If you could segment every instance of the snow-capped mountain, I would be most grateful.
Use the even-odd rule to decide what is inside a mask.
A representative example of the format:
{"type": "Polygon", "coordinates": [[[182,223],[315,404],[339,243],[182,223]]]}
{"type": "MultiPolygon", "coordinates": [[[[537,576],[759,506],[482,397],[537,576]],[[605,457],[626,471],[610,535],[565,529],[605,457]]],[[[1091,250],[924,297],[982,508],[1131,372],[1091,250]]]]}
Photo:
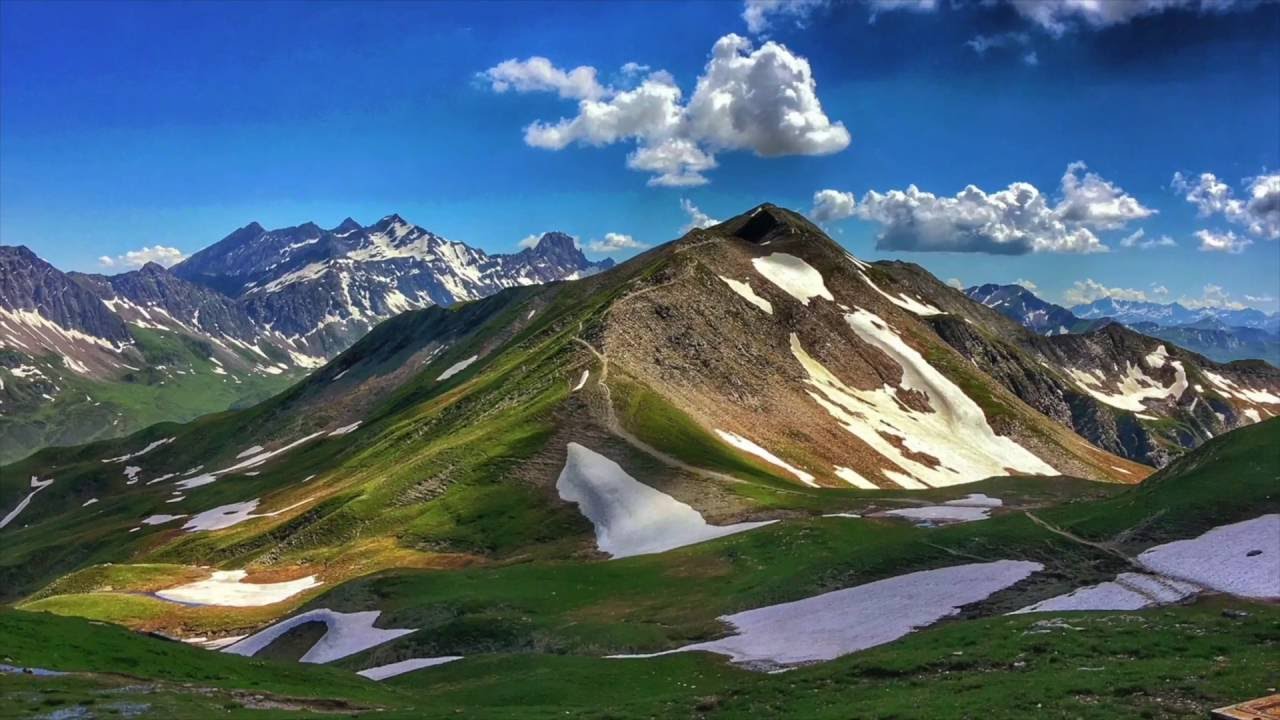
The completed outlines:
{"type": "Polygon", "coordinates": [[[312,223],[270,231],[253,222],[172,268],[175,275],[235,297],[257,327],[308,357],[329,357],[344,349],[382,319],[406,310],[478,299],[503,288],[585,276],[611,266],[613,261],[589,262],[570,236],[556,232],[544,234],[536,246],[511,255],[491,255],[463,243],[451,241],[390,214],[367,228],[350,219],[327,231],[312,223]]]}
{"type": "Polygon", "coordinates": [[[1037,333],[1051,335],[1079,331],[1080,318],[1064,307],[1044,301],[1029,290],[1020,285],[986,284],[967,288],[963,291],[969,298],[992,308],[1037,333]]]}
{"type": "Polygon", "coordinates": [[[478,299],[505,288],[587,276],[613,264],[588,261],[568,234],[547,232],[534,247],[510,255],[494,255],[441,237],[391,215],[366,228],[349,219],[330,231],[311,224],[269,231],[252,222],[170,270],[156,264],[113,276],[62,272],[23,247],[0,248],[0,463],[50,444],[70,444],[127,433],[154,422],[186,419],[266,397],[350,346],[378,322],[403,311],[478,299]],[[55,402],[60,425],[40,420],[55,402]]]}
{"type": "Polygon", "coordinates": [[[1206,307],[1191,309],[1177,302],[1165,304],[1142,301],[1132,301],[1109,298],[1103,298],[1090,303],[1073,306],[1070,310],[1078,317],[1086,319],[1108,317],[1125,324],[1152,322],[1165,327],[1188,325],[1207,318],[1219,320],[1224,326],[1264,329],[1274,332],[1280,329],[1280,313],[1268,314],[1252,308],[1236,309],[1206,307]]]}

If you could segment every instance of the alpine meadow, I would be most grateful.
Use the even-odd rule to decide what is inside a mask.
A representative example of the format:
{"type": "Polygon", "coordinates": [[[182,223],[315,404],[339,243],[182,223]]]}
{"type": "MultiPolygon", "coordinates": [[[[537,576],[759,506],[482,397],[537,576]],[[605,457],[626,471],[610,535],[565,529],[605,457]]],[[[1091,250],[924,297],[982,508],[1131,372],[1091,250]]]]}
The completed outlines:
{"type": "Polygon", "coordinates": [[[1266,0],[718,0],[702,2],[48,2],[0,0],[0,718],[587,718],[598,719],[1280,719],[1280,106],[1280,4],[1266,0]]]}

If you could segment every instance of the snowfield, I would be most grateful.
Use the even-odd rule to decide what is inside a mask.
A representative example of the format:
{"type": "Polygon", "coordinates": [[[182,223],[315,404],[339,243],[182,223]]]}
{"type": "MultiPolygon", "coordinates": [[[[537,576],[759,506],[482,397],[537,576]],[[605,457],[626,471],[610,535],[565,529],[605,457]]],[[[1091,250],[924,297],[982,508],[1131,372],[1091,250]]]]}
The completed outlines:
{"type": "Polygon", "coordinates": [[[446,380],[463,371],[478,359],[478,354],[458,362],[448,368],[437,377],[437,382],[446,380]]]}
{"type": "Polygon", "coordinates": [[[148,453],[157,448],[172,442],[177,438],[169,437],[151,443],[138,451],[117,457],[102,460],[103,463],[119,463],[148,453]]]}
{"type": "Polygon", "coordinates": [[[850,432],[902,470],[882,470],[884,476],[907,489],[948,486],[1011,473],[1058,475],[1054,468],[1010,438],[997,435],[989,425],[981,408],[950,380],[928,363],[915,349],[906,344],[893,328],[873,313],[856,308],[844,317],[858,337],[885,354],[902,368],[901,390],[916,390],[927,397],[931,411],[921,413],[897,399],[899,388],[887,386],[863,391],[847,385],[805,351],[795,333],[791,337],[791,351],[808,375],[809,395],[850,432]],[[924,463],[900,449],[899,445],[914,453],[927,455],[939,461],[935,464],[924,463]],[[889,441],[886,436],[898,438],[898,444],[889,441]]]}
{"type": "Polygon", "coordinates": [[[1138,573],[1122,573],[1114,580],[1086,587],[1033,604],[1009,614],[1016,614],[1039,612],[1133,610],[1181,601],[1199,591],[1196,586],[1156,576],[1138,573]]]}
{"type": "Polygon", "coordinates": [[[1240,386],[1228,378],[1204,369],[1203,373],[1218,390],[1224,394],[1248,402],[1258,404],[1280,404],[1280,397],[1265,390],[1258,390],[1240,386]]]}
{"type": "Polygon", "coordinates": [[[9,524],[28,506],[31,501],[39,492],[54,483],[54,479],[43,480],[39,480],[37,476],[30,477],[29,487],[33,489],[8,513],[0,520],[0,530],[9,524]]]}
{"type": "Polygon", "coordinates": [[[752,259],[752,264],[761,275],[806,306],[813,297],[820,297],[833,302],[834,298],[827,288],[821,274],[802,259],[785,253],[775,253],[765,257],[752,259]]]}
{"type": "MultiPolygon", "coordinates": [[[[1152,367],[1163,367],[1166,362],[1175,369],[1175,382],[1166,388],[1157,380],[1146,375],[1141,368],[1132,364],[1127,364],[1126,373],[1118,382],[1118,389],[1113,392],[1103,388],[1107,383],[1105,376],[1097,370],[1084,371],[1074,368],[1067,368],[1067,372],[1081,389],[1101,402],[1116,408],[1138,413],[1147,411],[1144,401],[1149,399],[1158,400],[1169,398],[1176,401],[1188,387],[1186,372],[1181,361],[1167,361],[1167,354],[1152,353],[1143,359],[1152,367]]],[[[1162,345],[1157,350],[1164,350],[1162,345]]]]}
{"type": "Polygon", "coordinates": [[[271,626],[223,649],[224,652],[251,657],[293,628],[311,622],[323,622],[328,630],[300,659],[302,663],[327,663],[368,649],[415,631],[414,629],[381,629],[373,626],[381,611],[344,613],[321,608],[302,613],[271,626]]]}
{"type": "Polygon", "coordinates": [[[837,477],[860,489],[871,490],[878,490],[878,486],[866,479],[854,470],[844,467],[836,466],[835,471],[837,477]]]}
{"type": "Polygon", "coordinates": [[[415,658],[374,667],[359,671],[357,674],[373,680],[379,681],[424,668],[436,666],[463,659],[463,656],[442,656],[430,658],[415,658]]]}
{"type": "Polygon", "coordinates": [[[163,599],[186,604],[240,607],[254,607],[280,602],[298,593],[321,584],[313,575],[291,581],[272,583],[262,583],[242,582],[248,573],[243,570],[215,571],[210,578],[158,591],[154,594],[163,599]]]}
{"type": "Polygon", "coordinates": [[[988,563],[969,564],[907,574],[783,604],[769,606],[722,617],[736,632],[730,637],[690,645],[662,653],[616,657],[650,657],[675,652],[706,651],[729,656],[735,662],[766,668],[824,661],[893,641],[957,612],[960,607],[984,599],[1019,582],[1043,568],[1039,562],[1002,560],[988,563]]]}
{"type": "Polygon", "coordinates": [[[594,525],[598,549],[616,558],[662,552],[767,525],[774,521],[736,523],[725,526],[712,526],[693,508],[634,479],[612,460],[576,443],[569,443],[566,463],[556,483],[557,491],[563,500],[577,504],[581,513],[594,525]]]}
{"type": "Polygon", "coordinates": [[[880,514],[884,515],[905,518],[920,521],[927,524],[941,524],[978,521],[988,519],[991,508],[987,507],[945,506],[924,506],[891,510],[880,514]]]}
{"type": "Polygon", "coordinates": [[[871,280],[860,268],[857,273],[862,280],[876,292],[894,304],[918,316],[929,316],[945,314],[942,310],[925,302],[902,293],[895,297],[884,291],[871,280]]]}
{"type": "Polygon", "coordinates": [[[724,276],[717,276],[737,294],[752,304],[768,314],[773,315],[773,310],[772,305],[769,301],[758,295],[754,291],[747,282],[735,280],[724,276]]]}
{"type": "Polygon", "coordinates": [[[1280,599],[1280,514],[1268,514],[1246,521],[1217,527],[1195,538],[1168,543],[1151,548],[1136,557],[1139,564],[1151,571],[1175,579],[1190,582],[1214,590],[1242,597],[1273,600],[1280,599]]]}
{"type": "Polygon", "coordinates": [[[722,440],[738,449],[760,458],[771,464],[784,469],[798,478],[805,484],[811,487],[819,487],[812,474],[791,465],[764,448],[748,439],[736,434],[717,429],[716,433],[722,440]]]}

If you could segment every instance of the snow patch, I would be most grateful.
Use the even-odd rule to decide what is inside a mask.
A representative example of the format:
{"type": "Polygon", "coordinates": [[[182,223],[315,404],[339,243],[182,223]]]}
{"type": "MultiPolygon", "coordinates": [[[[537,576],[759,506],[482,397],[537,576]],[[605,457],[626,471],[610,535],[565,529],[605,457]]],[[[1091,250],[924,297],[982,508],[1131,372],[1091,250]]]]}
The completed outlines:
{"type": "Polygon", "coordinates": [[[1163,544],[1141,553],[1137,558],[1138,563],[1150,571],[1178,580],[1194,583],[1213,590],[1243,597],[1262,599],[1280,599],[1280,514],[1268,514],[1246,521],[1217,527],[1195,538],[1163,544]]]}
{"type": "Polygon", "coordinates": [[[556,483],[557,491],[563,500],[577,504],[580,511],[594,525],[598,548],[616,558],[662,552],[767,525],[774,521],[736,523],[725,526],[712,526],[692,507],[638,481],[625,472],[617,463],[577,443],[569,443],[566,463],[556,483]]]}
{"type": "Polygon", "coordinates": [[[327,631],[300,659],[302,663],[327,663],[371,648],[415,631],[411,629],[381,629],[373,626],[380,614],[379,610],[345,613],[324,609],[317,609],[300,614],[271,626],[225,648],[223,652],[251,657],[293,628],[311,622],[325,623],[327,631]]]}
{"type": "Polygon", "coordinates": [[[827,288],[821,274],[802,259],[785,253],[775,253],[765,257],[752,259],[752,263],[757,272],[806,306],[813,297],[820,297],[834,302],[834,297],[827,288]]]}
{"type": "Polygon", "coordinates": [[[251,500],[218,506],[194,515],[183,527],[183,531],[190,532],[218,530],[228,528],[254,518],[267,517],[274,517],[308,502],[310,498],[272,512],[259,514],[253,514],[261,500],[256,498],[251,500]]]}
{"type": "Polygon", "coordinates": [[[1019,582],[1043,568],[1039,562],[1003,560],[987,563],[968,564],[907,574],[791,602],[751,610],[719,618],[733,626],[734,636],[690,645],[668,652],[706,651],[729,656],[734,662],[776,667],[831,660],[847,654],[891,642],[943,618],[956,614],[961,607],[984,599],[1019,582]]]}
{"type": "Polygon", "coordinates": [[[441,375],[437,377],[437,382],[446,380],[461,372],[478,360],[478,354],[473,356],[458,362],[446,369],[441,375]]]}
{"type": "Polygon", "coordinates": [[[747,282],[739,281],[723,276],[717,276],[724,282],[737,294],[749,302],[765,312],[772,315],[773,311],[772,305],[769,301],[758,295],[754,291],[747,282]]]}
{"type": "Polygon", "coordinates": [[[463,656],[443,656],[430,658],[414,658],[361,670],[357,674],[373,680],[379,681],[424,668],[436,666],[463,659],[463,656]]]}
{"type": "Polygon", "coordinates": [[[238,607],[255,607],[280,602],[301,592],[321,584],[313,575],[295,580],[275,583],[264,583],[242,582],[248,573],[243,570],[213,571],[211,578],[158,591],[154,594],[163,599],[184,604],[238,607]]]}
{"type": "Polygon", "coordinates": [[[358,428],[361,425],[362,421],[357,421],[355,422],[338,428],[328,433],[329,437],[343,436],[352,432],[358,428]]]}
{"type": "Polygon", "coordinates": [[[157,448],[172,442],[177,438],[169,437],[160,440],[154,441],[138,451],[117,457],[102,460],[103,463],[117,463],[126,461],[146,454],[157,448]]]}
{"type": "Polygon", "coordinates": [[[811,487],[819,487],[815,481],[813,475],[801,469],[795,467],[748,439],[736,434],[717,429],[716,432],[722,440],[736,448],[758,457],[773,465],[783,468],[798,478],[805,484],[811,487]]]}
{"type": "Polygon", "coordinates": [[[942,310],[923,301],[909,296],[904,293],[899,293],[896,297],[884,291],[871,280],[861,269],[857,274],[869,286],[876,292],[897,306],[919,316],[932,316],[946,313],[942,310]]]}
{"type": "Polygon", "coordinates": [[[1199,590],[1196,586],[1156,576],[1139,573],[1121,573],[1115,580],[1089,586],[1024,607],[1009,614],[1020,614],[1038,612],[1136,610],[1157,605],[1178,602],[1194,594],[1199,590]]]}
{"type": "Polygon", "coordinates": [[[860,489],[869,490],[876,490],[880,488],[850,468],[836,466],[835,473],[839,478],[860,489]]]}
{"type": "Polygon", "coordinates": [[[584,369],[581,376],[579,380],[572,389],[571,392],[575,392],[583,388],[588,380],[590,373],[589,369],[584,369]]]}
{"type": "Polygon", "coordinates": [[[33,489],[8,513],[0,520],[0,530],[8,525],[29,505],[31,501],[40,491],[53,484],[54,479],[41,480],[36,476],[30,476],[29,487],[33,489]]]}

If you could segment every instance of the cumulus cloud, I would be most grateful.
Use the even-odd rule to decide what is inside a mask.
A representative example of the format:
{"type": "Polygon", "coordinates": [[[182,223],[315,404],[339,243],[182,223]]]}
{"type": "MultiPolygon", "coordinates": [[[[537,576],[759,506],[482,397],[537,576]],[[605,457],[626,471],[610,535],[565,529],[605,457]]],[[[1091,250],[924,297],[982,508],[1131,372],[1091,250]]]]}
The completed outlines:
{"type": "MultiPolygon", "coordinates": [[[[705,171],[715,168],[717,152],[748,151],[762,157],[829,154],[845,149],[851,136],[842,123],[831,121],[823,110],[808,61],[772,40],[757,48],[749,39],[733,34],[718,39],[688,101],[670,73],[660,70],[650,72],[634,87],[627,89],[599,86],[594,68],[558,69],[543,58],[506,61],[480,74],[496,92],[555,92],[565,98],[578,100],[577,114],[554,122],[535,121],[525,128],[524,139],[529,146],[558,151],[573,144],[598,147],[623,142],[635,143],[635,150],[628,155],[627,167],[651,174],[650,185],[682,187],[706,183],[705,171]]],[[[623,69],[638,73],[637,66],[630,64],[623,69]]]]}
{"type": "Polygon", "coordinates": [[[1133,301],[1148,301],[1148,296],[1143,290],[1139,289],[1115,287],[1108,287],[1090,278],[1080,281],[1075,281],[1072,286],[1064,291],[1063,298],[1068,305],[1074,305],[1087,304],[1105,298],[1133,301]]]}
{"type": "Polygon", "coordinates": [[[530,249],[536,246],[541,238],[541,234],[529,234],[518,242],[517,246],[522,249],[530,249]]]}
{"type": "Polygon", "coordinates": [[[824,7],[828,4],[828,0],[745,0],[742,16],[750,33],[759,34],[769,30],[775,17],[783,17],[791,19],[797,27],[804,27],[812,13],[819,8],[824,7]]]}
{"type": "Polygon", "coordinates": [[[1167,247],[1174,247],[1178,244],[1172,238],[1167,235],[1162,235],[1157,238],[1146,238],[1145,229],[1140,228],[1120,241],[1120,246],[1127,248],[1136,248],[1144,250],[1167,247]]]}
{"type": "Polygon", "coordinates": [[[1091,172],[1083,172],[1088,169],[1083,162],[1074,162],[1069,165],[1061,180],[1062,200],[1055,211],[1064,221],[1089,227],[1098,230],[1113,230],[1121,228],[1129,222],[1149,217],[1156,212],[1146,207],[1112,183],[1091,172]]]}
{"type": "Polygon", "coordinates": [[[1184,194],[1185,199],[1196,207],[1201,217],[1220,216],[1230,223],[1242,226],[1249,234],[1270,239],[1280,239],[1280,174],[1269,174],[1247,179],[1244,186],[1245,198],[1238,198],[1230,186],[1208,171],[1192,178],[1179,172],[1174,175],[1171,184],[1174,190],[1184,194]]]}
{"type": "Polygon", "coordinates": [[[1213,284],[1206,284],[1203,288],[1201,297],[1181,297],[1177,302],[1191,309],[1212,308],[1217,308],[1235,310],[1243,309],[1247,306],[1239,301],[1232,299],[1229,294],[1222,286],[1213,284]]]}
{"type": "Polygon", "coordinates": [[[1203,229],[1195,232],[1195,237],[1200,241],[1199,250],[1207,252],[1223,252],[1233,254],[1238,254],[1244,252],[1245,248],[1252,244],[1252,240],[1238,236],[1233,231],[1219,232],[1203,229]]]}
{"type": "Polygon", "coordinates": [[[827,222],[845,219],[853,216],[857,205],[854,193],[840,191],[832,189],[824,189],[814,193],[813,206],[809,215],[818,222],[827,222]]]}
{"type": "Polygon", "coordinates": [[[632,236],[620,233],[609,232],[600,240],[594,240],[587,244],[588,250],[598,253],[609,253],[618,252],[623,250],[636,249],[647,247],[647,245],[635,240],[632,236]]]}
{"type": "MultiPolygon", "coordinates": [[[[1095,253],[1109,251],[1094,231],[1121,229],[1130,221],[1148,217],[1155,212],[1097,174],[1087,172],[1084,163],[1071,163],[1061,180],[1060,199],[1056,204],[1031,183],[1013,182],[1005,190],[989,193],[971,184],[954,196],[939,196],[910,185],[906,190],[868,191],[856,206],[849,205],[850,216],[881,224],[884,228],[876,243],[879,250],[977,252],[1014,255],[1035,252],[1095,253]]],[[[820,195],[828,199],[823,212],[838,196],[822,193],[838,193],[831,189],[815,194],[815,214],[820,195]]]]}
{"type": "Polygon", "coordinates": [[[964,290],[965,287],[961,280],[957,277],[952,277],[947,280],[946,284],[951,287],[960,290],[964,290]]]}
{"type": "Polygon", "coordinates": [[[691,201],[686,198],[682,198],[680,204],[682,209],[689,218],[688,222],[680,229],[680,233],[684,234],[694,229],[706,228],[720,223],[721,221],[710,216],[701,210],[691,201]]]}
{"type": "Polygon", "coordinates": [[[177,248],[159,245],[149,247],[145,246],[137,250],[131,250],[121,255],[113,256],[100,256],[97,261],[101,267],[109,269],[119,268],[136,269],[153,262],[167,268],[183,260],[185,256],[183,252],[177,248]]]}
{"type": "Polygon", "coordinates": [[[1037,284],[1031,280],[1019,278],[1021,279],[1015,279],[1014,284],[1018,285],[1028,290],[1033,291],[1037,290],[1038,288],[1037,284]]]}

